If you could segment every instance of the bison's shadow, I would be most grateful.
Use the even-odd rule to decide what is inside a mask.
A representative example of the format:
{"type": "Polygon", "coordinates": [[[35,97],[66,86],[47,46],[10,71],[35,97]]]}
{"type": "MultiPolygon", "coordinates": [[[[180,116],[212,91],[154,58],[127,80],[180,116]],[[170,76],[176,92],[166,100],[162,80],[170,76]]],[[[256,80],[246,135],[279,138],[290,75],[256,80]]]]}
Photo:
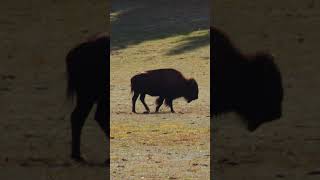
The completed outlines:
{"type": "Polygon", "coordinates": [[[145,115],[149,115],[164,114],[170,114],[174,115],[179,114],[187,114],[190,112],[179,112],[181,111],[173,113],[169,111],[161,111],[159,112],[151,112],[147,113],[143,112],[132,113],[132,111],[130,114],[145,115]]]}
{"type": "Polygon", "coordinates": [[[162,114],[172,114],[169,110],[168,112],[162,111],[164,112],[148,112],[150,113],[142,112],[133,113],[131,114],[144,115],[149,115],[162,114]]]}
{"type": "Polygon", "coordinates": [[[57,160],[55,157],[54,159],[48,158],[38,157],[40,158],[30,158],[16,162],[21,166],[24,167],[43,167],[45,166],[50,168],[69,167],[79,166],[96,167],[110,167],[103,162],[99,162],[87,161],[79,163],[80,162],[76,162],[69,160],[57,160]]]}

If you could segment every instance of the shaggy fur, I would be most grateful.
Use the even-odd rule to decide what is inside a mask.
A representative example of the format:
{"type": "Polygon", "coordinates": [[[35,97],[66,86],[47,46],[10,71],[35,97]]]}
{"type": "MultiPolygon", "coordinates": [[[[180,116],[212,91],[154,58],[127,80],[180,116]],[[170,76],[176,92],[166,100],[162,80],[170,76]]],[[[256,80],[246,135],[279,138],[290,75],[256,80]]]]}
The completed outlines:
{"type": "Polygon", "coordinates": [[[211,27],[211,62],[211,83],[213,88],[211,97],[212,115],[217,115],[228,112],[236,112],[242,116],[248,123],[248,130],[253,131],[257,129],[261,125],[266,122],[280,118],[282,113],[282,108],[283,92],[282,81],[280,71],[274,62],[274,58],[271,54],[264,52],[258,52],[250,55],[241,53],[238,49],[234,47],[232,43],[226,34],[214,27],[211,27]]]}

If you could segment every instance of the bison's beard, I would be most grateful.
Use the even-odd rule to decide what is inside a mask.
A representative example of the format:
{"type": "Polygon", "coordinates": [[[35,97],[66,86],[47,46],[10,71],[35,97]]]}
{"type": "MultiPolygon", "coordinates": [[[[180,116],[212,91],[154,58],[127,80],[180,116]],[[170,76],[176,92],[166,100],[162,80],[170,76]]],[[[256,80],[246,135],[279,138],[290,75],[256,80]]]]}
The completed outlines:
{"type": "Polygon", "coordinates": [[[261,114],[256,116],[246,115],[242,115],[242,117],[246,122],[247,120],[247,129],[251,132],[255,131],[257,129],[262,125],[269,122],[276,120],[279,120],[277,119],[281,118],[281,112],[273,113],[273,112],[271,113],[261,113],[261,114]]]}
{"type": "Polygon", "coordinates": [[[199,98],[191,97],[184,97],[184,98],[187,102],[188,103],[189,103],[199,98]]]}
{"type": "Polygon", "coordinates": [[[187,102],[188,103],[192,102],[193,101],[197,99],[191,99],[193,98],[188,99],[186,97],[185,99],[187,102]]]}

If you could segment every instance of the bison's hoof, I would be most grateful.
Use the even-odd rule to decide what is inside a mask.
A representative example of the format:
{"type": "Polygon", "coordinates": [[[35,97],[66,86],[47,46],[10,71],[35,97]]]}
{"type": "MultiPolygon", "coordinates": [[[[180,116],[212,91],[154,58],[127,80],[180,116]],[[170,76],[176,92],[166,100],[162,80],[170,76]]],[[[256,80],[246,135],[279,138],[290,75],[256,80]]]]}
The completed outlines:
{"type": "Polygon", "coordinates": [[[149,114],[150,112],[149,111],[145,111],[145,112],[142,113],[144,114],[149,114]]]}
{"type": "Polygon", "coordinates": [[[171,111],[171,113],[175,113],[175,111],[171,111]]]}
{"type": "Polygon", "coordinates": [[[86,163],[86,161],[83,157],[79,156],[73,156],[72,154],[71,159],[75,161],[75,162],[82,163],[86,163]]]}
{"type": "Polygon", "coordinates": [[[261,124],[252,122],[249,122],[248,125],[247,129],[249,130],[247,131],[253,132],[259,127],[260,127],[261,124]]]}

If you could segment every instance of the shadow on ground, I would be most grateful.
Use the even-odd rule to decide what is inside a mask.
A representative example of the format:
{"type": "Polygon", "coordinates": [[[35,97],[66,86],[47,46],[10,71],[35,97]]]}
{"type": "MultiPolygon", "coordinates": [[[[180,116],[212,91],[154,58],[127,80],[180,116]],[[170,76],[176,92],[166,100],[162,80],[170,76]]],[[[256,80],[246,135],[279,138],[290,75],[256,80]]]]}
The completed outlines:
{"type": "MultiPolygon", "coordinates": [[[[208,30],[209,26],[209,12],[208,1],[196,0],[187,1],[179,0],[172,1],[168,0],[149,1],[145,0],[138,1],[120,0],[112,2],[111,13],[111,42],[113,50],[122,49],[131,45],[135,45],[145,41],[161,39],[181,35],[187,35],[195,31],[208,30]]],[[[187,38],[183,40],[182,44],[173,49],[166,54],[171,55],[178,54],[205,46],[209,44],[209,34],[207,33],[203,35],[191,38],[187,38]]]]}

